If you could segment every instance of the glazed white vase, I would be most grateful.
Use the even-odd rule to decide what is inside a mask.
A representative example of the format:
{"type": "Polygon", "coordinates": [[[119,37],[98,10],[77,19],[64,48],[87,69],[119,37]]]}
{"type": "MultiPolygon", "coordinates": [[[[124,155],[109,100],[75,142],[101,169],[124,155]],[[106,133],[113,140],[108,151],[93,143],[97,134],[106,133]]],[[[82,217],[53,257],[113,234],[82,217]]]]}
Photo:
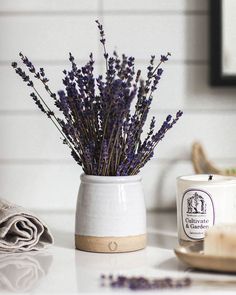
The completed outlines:
{"type": "Polygon", "coordinates": [[[77,202],[75,228],[75,245],[77,249],[86,251],[111,253],[109,252],[125,252],[134,251],[145,248],[146,244],[146,211],[141,181],[141,176],[137,175],[133,176],[95,176],[82,174],[80,187],[77,202]]]}

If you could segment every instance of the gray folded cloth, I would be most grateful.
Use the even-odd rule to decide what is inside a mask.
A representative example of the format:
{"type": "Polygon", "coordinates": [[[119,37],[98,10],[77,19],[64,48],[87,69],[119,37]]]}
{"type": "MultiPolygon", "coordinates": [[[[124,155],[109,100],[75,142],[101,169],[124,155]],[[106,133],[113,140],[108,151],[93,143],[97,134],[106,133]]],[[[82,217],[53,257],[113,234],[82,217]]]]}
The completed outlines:
{"type": "Polygon", "coordinates": [[[20,206],[7,202],[6,200],[0,199],[0,252],[24,252],[34,250],[39,250],[45,248],[49,244],[53,244],[53,238],[46,224],[41,221],[38,217],[26,209],[20,206]]]}

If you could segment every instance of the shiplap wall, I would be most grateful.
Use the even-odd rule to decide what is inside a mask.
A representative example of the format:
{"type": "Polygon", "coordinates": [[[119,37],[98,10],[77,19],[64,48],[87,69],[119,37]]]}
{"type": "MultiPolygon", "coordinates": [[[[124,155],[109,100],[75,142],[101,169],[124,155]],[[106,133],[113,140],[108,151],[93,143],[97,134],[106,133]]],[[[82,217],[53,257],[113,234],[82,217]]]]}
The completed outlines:
{"type": "Polygon", "coordinates": [[[209,88],[208,83],[208,0],[118,0],[0,0],[0,78],[1,92],[0,115],[0,196],[32,208],[53,209],[74,209],[81,170],[70,157],[66,146],[61,144],[58,133],[46,118],[38,112],[28,96],[29,91],[12,70],[10,66],[11,61],[18,59],[18,52],[22,51],[34,61],[36,65],[45,67],[53,89],[60,89],[62,75],[61,71],[69,65],[67,61],[68,52],[72,51],[79,63],[84,63],[91,50],[97,61],[96,71],[103,72],[102,54],[97,30],[94,20],[99,19],[104,23],[109,50],[116,49],[136,57],[138,67],[145,69],[151,54],[159,55],[170,51],[172,56],[169,62],[165,64],[163,77],[154,98],[152,113],[156,115],[159,125],[166,115],[180,109],[184,110],[184,115],[176,126],[169,133],[156,150],[155,157],[142,171],[147,208],[173,208],[175,204],[175,176],[194,172],[190,160],[190,151],[193,141],[198,140],[204,143],[212,160],[223,166],[236,165],[236,126],[235,122],[236,102],[236,89],[209,88]]]}

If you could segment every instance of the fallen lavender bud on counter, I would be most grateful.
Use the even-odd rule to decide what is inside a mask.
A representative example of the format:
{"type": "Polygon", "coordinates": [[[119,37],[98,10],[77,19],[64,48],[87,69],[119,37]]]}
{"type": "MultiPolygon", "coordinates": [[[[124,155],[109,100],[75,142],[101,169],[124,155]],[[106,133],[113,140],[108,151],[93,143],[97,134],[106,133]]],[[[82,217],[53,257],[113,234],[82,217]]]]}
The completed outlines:
{"type": "Polygon", "coordinates": [[[185,288],[190,286],[192,282],[190,278],[187,277],[179,279],[171,278],[170,277],[154,279],[150,279],[142,276],[138,277],[128,277],[120,275],[119,275],[115,277],[112,275],[105,276],[107,275],[102,274],[100,278],[101,280],[101,286],[104,287],[118,288],[119,289],[123,288],[133,290],[135,291],[142,290],[167,289],[172,289],[185,288]]]}

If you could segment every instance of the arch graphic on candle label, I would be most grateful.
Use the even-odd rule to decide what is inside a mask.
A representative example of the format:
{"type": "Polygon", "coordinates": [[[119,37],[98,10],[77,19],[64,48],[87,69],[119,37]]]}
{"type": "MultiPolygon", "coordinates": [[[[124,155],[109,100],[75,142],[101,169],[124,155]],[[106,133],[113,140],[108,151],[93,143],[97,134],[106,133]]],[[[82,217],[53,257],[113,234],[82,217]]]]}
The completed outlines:
{"type": "Polygon", "coordinates": [[[203,190],[199,189],[189,189],[184,192],[182,199],[181,209],[182,223],[183,230],[185,234],[189,239],[194,240],[200,240],[204,238],[204,234],[206,230],[210,227],[214,225],[215,221],[215,211],[213,201],[211,195],[207,192],[203,190]]]}

